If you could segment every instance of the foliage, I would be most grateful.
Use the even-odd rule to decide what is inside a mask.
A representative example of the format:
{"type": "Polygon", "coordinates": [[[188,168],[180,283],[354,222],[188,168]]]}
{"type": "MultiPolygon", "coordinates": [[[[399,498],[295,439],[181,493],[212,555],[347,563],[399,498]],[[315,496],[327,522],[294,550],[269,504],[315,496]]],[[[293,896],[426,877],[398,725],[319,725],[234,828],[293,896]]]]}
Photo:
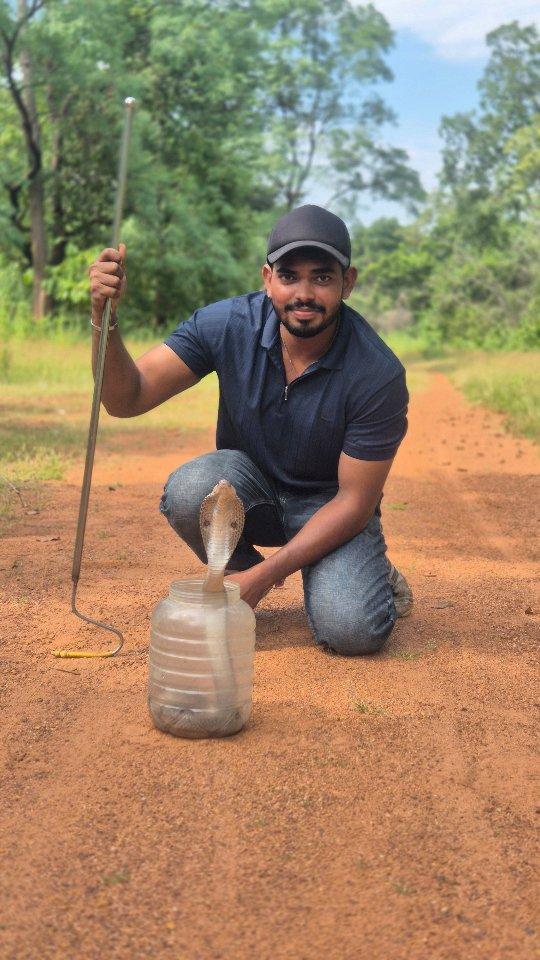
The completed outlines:
{"type": "MultiPolygon", "coordinates": [[[[8,483],[23,485],[25,499],[32,499],[35,494],[34,484],[43,480],[63,478],[71,463],[83,456],[87,437],[92,379],[90,361],[90,334],[76,338],[65,331],[56,331],[54,338],[15,337],[8,343],[0,341],[0,358],[5,357],[4,365],[0,364],[0,388],[6,412],[0,423],[0,517],[18,507],[17,496],[8,483]]],[[[217,378],[210,375],[190,390],[189,404],[180,396],[141,417],[125,420],[111,417],[103,410],[100,417],[99,444],[101,451],[118,450],[118,445],[136,435],[144,446],[150,437],[152,442],[167,447],[178,442],[179,435],[187,436],[209,430],[215,421],[218,393],[217,378]]],[[[126,346],[136,358],[152,344],[127,338],[126,346]]]]}
{"type": "Polygon", "coordinates": [[[383,56],[392,45],[392,31],[384,18],[372,5],[360,6],[346,0],[308,0],[292,6],[287,0],[260,4],[261,13],[266,11],[270,39],[262,56],[266,68],[265,87],[269,123],[264,159],[265,169],[275,194],[289,210],[300,202],[310,175],[317,173],[329,190],[325,205],[331,207],[342,201],[348,219],[354,213],[357,197],[367,190],[380,197],[402,199],[412,210],[424,195],[417,175],[409,168],[405,152],[382,143],[378,131],[382,125],[395,119],[374,88],[377,82],[392,78],[383,56]]]}
{"type": "Polygon", "coordinates": [[[0,331],[6,337],[81,328],[88,320],[87,268],[109,235],[123,96],[136,95],[138,106],[131,153],[123,237],[128,247],[129,295],[122,309],[124,329],[161,330],[186,317],[197,305],[258,287],[267,233],[281,211],[303,200],[309,185],[319,180],[328,191],[327,203],[351,222],[359,282],[351,303],[383,330],[412,325],[417,337],[429,340],[432,351],[448,344],[533,347],[538,343],[540,307],[539,249],[540,203],[540,43],[536,27],[504,23],[486,38],[491,55],[479,85],[479,110],[442,119],[443,153],[440,186],[410,225],[386,217],[367,227],[353,221],[357,201],[363,192],[403,200],[414,210],[423,197],[421,187],[404,154],[383,142],[381,131],[393,119],[377,89],[392,77],[384,58],[392,43],[392,29],[375,7],[344,0],[306,0],[293,6],[284,0],[182,0],[169,4],[97,0],[0,0],[0,53],[5,61],[0,93],[0,331]],[[35,220],[42,189],[46,266],[39,281],[53,313],[42,321],[32,320],[30,304],[36,276],[35,248],[40,235],[35,220]]]}
{"type": "Polygon", "coordinates": [[[409,311],[416,333],[429,339],[435,349],[454,344],[492,347],[535,347],[540,343],[540,192],[540,42],[536,28],[511,23],[498,28],[486,38],[492,53],[480,83],[480,111],[443,118],[441,129],[444,145],[440,188],[414,223],[401,229],[395,221],[381,221],[357,230],[356,237],[363,258],[360,271],[360,290],[371,318],[383,328],[388,318],[399,325],[400,309],[409,311]]]}
{"type": "Polygon", "coordinates": [[[537,351],[533,353],[508,352],[496,354],[491,353],[487,354],[478,353],[457,355],[451,362],[449,372],[452,379],[472,403],[480,403],[500,413],[505,414],[507,427],[513,432],[525,435],[538,442],[540,438],[540,381],[538,377],[538,367],[540,356],[537,351]]]}
{"type": "Polygon", "coordinates": [[[123,97],[133,94],[139,102],[131,155],[124,238],[130,246],[130,323],[163,326],[189,314],[197,305],[259,284],[258,269],[264,253],[264,239],[274,218],[291,202],[301,202],[316,158],[325,155],[326,173],[338,190],[345,186],[351,211],[359,191],[420,198],[422,189],[404,154],[380,143],[376,132],[389,115],[381,100],[373,95],[373,83],[391,77],[383,59],[393,40],[388,23],[370,6],[358,6],[350,0],[304,0],[292,9],[289,3],[264,0],[182,0],[169,4],[97,0],[23,0],[17,6],[0,0],[0,54],[3,58],[3,83],[0,76],[0,250],[23,270],[35,266],[36,237],[44,229],[45,263],[39,282],[55,312],[78,319],[84,307],[85,266],[109,235],[123,97]],[[361,143],[371,172],[360,173],[358,159],[351,165],[350,154],[361,143]],[[300,149],[309,132],[309,159],[300,149]]]}

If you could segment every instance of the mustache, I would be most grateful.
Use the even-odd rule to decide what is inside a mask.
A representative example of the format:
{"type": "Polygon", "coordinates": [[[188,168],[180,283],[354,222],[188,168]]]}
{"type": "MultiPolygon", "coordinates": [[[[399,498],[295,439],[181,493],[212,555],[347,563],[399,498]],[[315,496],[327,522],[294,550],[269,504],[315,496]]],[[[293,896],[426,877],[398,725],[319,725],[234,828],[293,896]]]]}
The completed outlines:
{"type": "Polygon", "coordinates": [[[325,313],[325,308],[314,301],[310,301],[304,302],[295,301],[284,306],[286,311],[292,311],[304,309],[308,309],[323,314],[325,313]]]}

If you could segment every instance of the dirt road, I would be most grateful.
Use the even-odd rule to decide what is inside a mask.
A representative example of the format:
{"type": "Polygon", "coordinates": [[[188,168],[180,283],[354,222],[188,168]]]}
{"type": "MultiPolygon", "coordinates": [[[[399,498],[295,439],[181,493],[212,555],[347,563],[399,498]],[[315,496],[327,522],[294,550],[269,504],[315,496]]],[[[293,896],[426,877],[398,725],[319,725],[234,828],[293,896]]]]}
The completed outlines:
{"type": "Polygon", "coordinates": [[[151,727],[144,700],[149,613],[172,579],[201,570],[156,511],[162,482],[177,464],[212,446],[212,437],[172,439],[170,434],[98,461],[80,595],[80,608],[122,626],[127,638],[125,653],[113,661],[61,661],[51,658],[51,648],[102,642],[69,614],[70,565],[81,470],[74,470],[67,483],[50,485],[40,515],[22,516],[3,542],[0,566],[7,589],[2,619],[3,863],[0,873],[1,960],[139,960],[476,960],[528,960],[534,954],[533,879],[533,741],[534,649],[539,607],[533,592],[534,499],[539,500],[533,446],[505,435],[498,416],[468,407],[442,376],[434,376],[413,401],[410,432],[386,489],[383,517],[391,558],[410,577],[417,601],[412,618],[400,622],[384,653],[360,660],[329,657],[313,647],[303,614],[299,575],[268,595],[258,611],[254,715],[241,735],[225,741],[180,741],[151,727]]]}

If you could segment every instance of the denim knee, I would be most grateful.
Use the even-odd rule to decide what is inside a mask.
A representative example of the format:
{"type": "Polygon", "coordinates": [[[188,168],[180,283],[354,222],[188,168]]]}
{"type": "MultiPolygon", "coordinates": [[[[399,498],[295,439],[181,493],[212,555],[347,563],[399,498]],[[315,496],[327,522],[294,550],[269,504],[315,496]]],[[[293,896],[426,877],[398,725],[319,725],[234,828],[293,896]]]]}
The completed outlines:
{"type": "Polygon", "coordinates": [[[193,465],[193,461],[183,465],[171,473],[165,484],[160,503],[160,510],[171,523],[177,522],[184,517],[197,514],[200,508],[200,503],[208,491],[208,482],[204,475],[203,470],[193,465]]]}
{"type": "Polygon", "coordinates": [[[228,477],[231,471],[241,462],[244,456],[240,451],[222,450],[203,455],[185,463],[171,473],[166,482],[160,504],[160,510],[170,522],[193,516],[198,520],[200,505],[205,496],[210,493],[217,482],[224,477],[228,477]]]}
{"type": "Polygon", "coordinates": [[[317,603],[311,605],[311,609],[308,613],[308,619],[317,644],[333,653],[345,656],[358,656],[376,653],[380,651],[393,629],[396,618],[392,597],[390,595],[383,609],[376,612],[362,605],[339,608],[338,602],[335,598],[331,609],[318,609],[317,603]]]}

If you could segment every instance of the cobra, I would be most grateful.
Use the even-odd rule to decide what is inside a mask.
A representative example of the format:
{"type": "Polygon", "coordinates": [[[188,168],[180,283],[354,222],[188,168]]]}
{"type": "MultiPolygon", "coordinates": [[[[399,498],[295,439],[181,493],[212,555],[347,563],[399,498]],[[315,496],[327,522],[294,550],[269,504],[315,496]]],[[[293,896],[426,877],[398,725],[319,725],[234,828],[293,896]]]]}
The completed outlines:
{"type": "MultiPolygon", "coordinates": [[[[201,720],[198,712],[186,708],[167,705],[155,707],[161,729],[184,736],[204,737],[211,736],[223,736],[238,731],[241,715],[238,708],[229,706],[237,700],[235,693],[236,681],[229,647],[227,607],[227,598],[215,608],[213,604],[208,605],[205,618],[205,637],[208,649],[208,662],[212,664],[214,672],[213,716],[201,720]]],[[[224,577],[227,564],[236,547],[244,526],[245,516],[244,508],[232,484],[223,479],[219,481],[201,503],[199,519],[202,538],[207,555],[207,571],[202,591],[213,594],[225,592],[224,577]]]]}
{"type": "Polygon", "coordinates": [[[245,521],[245,514],[243,505],[236,493],[234,486],[226,480],[220,480],[202,502],[200,510],[200,529],[207,556],[207,574],[203,589],[212,593],[223,589],[223,581],[226,566],[239,541],[245,521]]]}

